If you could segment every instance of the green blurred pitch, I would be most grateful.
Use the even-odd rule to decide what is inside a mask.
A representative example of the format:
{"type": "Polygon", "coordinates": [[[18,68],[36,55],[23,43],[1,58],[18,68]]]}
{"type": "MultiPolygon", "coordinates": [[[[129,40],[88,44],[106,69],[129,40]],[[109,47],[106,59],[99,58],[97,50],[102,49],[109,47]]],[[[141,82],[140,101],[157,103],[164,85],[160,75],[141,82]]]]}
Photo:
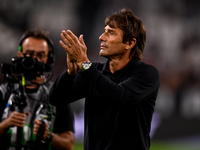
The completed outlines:
{"type": "MultiPolygon", "coordinates": [[[[164,142],[157,142],[153,141],[151,145],[151,146],[150,150],[200,150],[200,147],[190,146],[185,146],[184,144],[184,146],[180,144],[175,144],[164,142]]],[[[73,150],[83,150],[83,144],[81,143],[75,143],[74,148],[73,150]]]]}

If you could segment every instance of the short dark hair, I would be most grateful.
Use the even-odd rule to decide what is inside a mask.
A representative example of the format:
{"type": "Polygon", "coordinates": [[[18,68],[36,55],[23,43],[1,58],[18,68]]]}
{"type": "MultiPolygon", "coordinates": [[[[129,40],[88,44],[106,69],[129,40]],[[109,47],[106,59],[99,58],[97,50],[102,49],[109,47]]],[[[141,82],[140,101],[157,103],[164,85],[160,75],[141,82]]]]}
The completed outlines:
{"type": "Polygon", "coordinates": [[[107,17],[105,21],[105,26],[107,26],[107,25],[113,28],[115,28],[117,27],[121,29],[123,33],[123,43],[132,41],[134,37],[136,40],[136,44],[132,49],[130,54],[130,58],[131,57],[137,60],[141,60],[145,45],[146,39],[146,31],[143,23],[140,19],[135,16],[131,10],[127,8],[124,8],[119,11],[107,17]]]}
{"type": "Polygon", "coordinates": [[[47,63],[50,64],[54,63],[55,62],[53,44],[52,40],[49,37],[49,33],[48,31],[44,31],[39,29],[33,29],[25,31],[20,39],[19,44],[19,48],[22,48],[22,44],[25,39],[29,37],[32,37],[38,39],[43,39],[47,41],[49,48],[48,58],[47,63]]]}

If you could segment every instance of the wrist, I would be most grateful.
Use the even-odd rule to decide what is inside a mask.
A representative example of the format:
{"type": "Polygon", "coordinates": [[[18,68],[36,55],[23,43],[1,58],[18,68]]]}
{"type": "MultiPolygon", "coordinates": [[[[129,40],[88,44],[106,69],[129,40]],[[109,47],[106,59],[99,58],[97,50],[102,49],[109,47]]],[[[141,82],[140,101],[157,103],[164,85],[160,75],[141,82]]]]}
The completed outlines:
{"type": "Polygon", "coordinates": [[[5,133],[9,130],[10,126],[9,125],[6,121],[8,119],[4,120],[1,122],[0,123],[0,131],[3,133],[0,133],[0,135],[4,134],[5,133]]]}
{"type": "Polygon", "coordinates": [[[50,130],[46,140],[48,142],[52,142],[53,136],[53,134],[50,130]]]}
{"type": "Polygon", "coordinates": [[[86,62],[84,62],[83,61],[82,66],[80,70],[83,72],[87,70],[91,67],[92,63],[93,62],[88,61],[86,62]]]}
{"type": "Polygon", "coordinates": [[[82,68],[82,64],[85,62],[89,62],[89,59],[88,58],[84,60],[79,61],[81,62],[76,62],[77,65],[80,70],[82,68]]]}
{"type": "Polygon", "coordinates": [[[3,128],[3,130],[6,130],[4,131],[11,129],[9,128],[13,126],[10,124],[9,118],[8,118],[6,119],[5,120],[1,122],[1,124],[3,128]]]}

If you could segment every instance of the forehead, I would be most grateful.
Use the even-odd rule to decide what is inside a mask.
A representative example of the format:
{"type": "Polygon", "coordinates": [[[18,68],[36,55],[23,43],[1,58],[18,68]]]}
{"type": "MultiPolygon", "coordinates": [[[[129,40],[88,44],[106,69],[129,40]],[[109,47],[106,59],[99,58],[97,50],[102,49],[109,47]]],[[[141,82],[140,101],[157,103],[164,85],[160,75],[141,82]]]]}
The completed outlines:
{"type": "Polygon", "coordinates": [[[123,32],[120,28],[116,27],[110,27],[108,24],[106,27],[105,25],[105,29],[104,27],[105,31],[112,31],[116,33],[117,34],[123,35],[123,32]]]}
{"type": "Polygon", "coordinates": [[[121,29],[116,26],[112,27],[108,25],[106,25],[104,29],[107,30],[120,31],[120,30],[123,31],[121,29]]]}
{"type": "Polygon", "coordinates": [[[22,48],[25,52],[27,50],[42,51],[48,51],[49,47],[48,49],[48,44],[46,40],[44,39],[38,39],[33,37],[29,37],[25,39],[22,44],[22,48]]]}

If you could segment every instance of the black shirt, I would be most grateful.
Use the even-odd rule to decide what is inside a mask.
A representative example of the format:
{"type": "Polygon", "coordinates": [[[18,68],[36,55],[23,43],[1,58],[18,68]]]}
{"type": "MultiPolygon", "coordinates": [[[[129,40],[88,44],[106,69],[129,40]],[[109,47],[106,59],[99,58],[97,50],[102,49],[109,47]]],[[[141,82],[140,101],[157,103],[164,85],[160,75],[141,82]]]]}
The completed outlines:
{"type": "Polygon", "coordinates": [[[89,70],[82,72],[80,70],[76,76],[70,76],[66,71],[60,76],[57,79],[50,91],[50,102],[54,105],[58,105],[66,103],[70,103],[86,96],[85,105],[85,125],[84,150],[128,150],[132,149],[143,150],[149,150],[150,146],[150,135],[149,137],[152,117],[160,83],[159,71],[153,66],[132,59],[125,67],[117,71],[113,74],[108,70],[109,62],[108,60],[106,64],[98,63],[93,63],[89,70]],[[55,101],[55,96],[59,99],[55,101]]]}

